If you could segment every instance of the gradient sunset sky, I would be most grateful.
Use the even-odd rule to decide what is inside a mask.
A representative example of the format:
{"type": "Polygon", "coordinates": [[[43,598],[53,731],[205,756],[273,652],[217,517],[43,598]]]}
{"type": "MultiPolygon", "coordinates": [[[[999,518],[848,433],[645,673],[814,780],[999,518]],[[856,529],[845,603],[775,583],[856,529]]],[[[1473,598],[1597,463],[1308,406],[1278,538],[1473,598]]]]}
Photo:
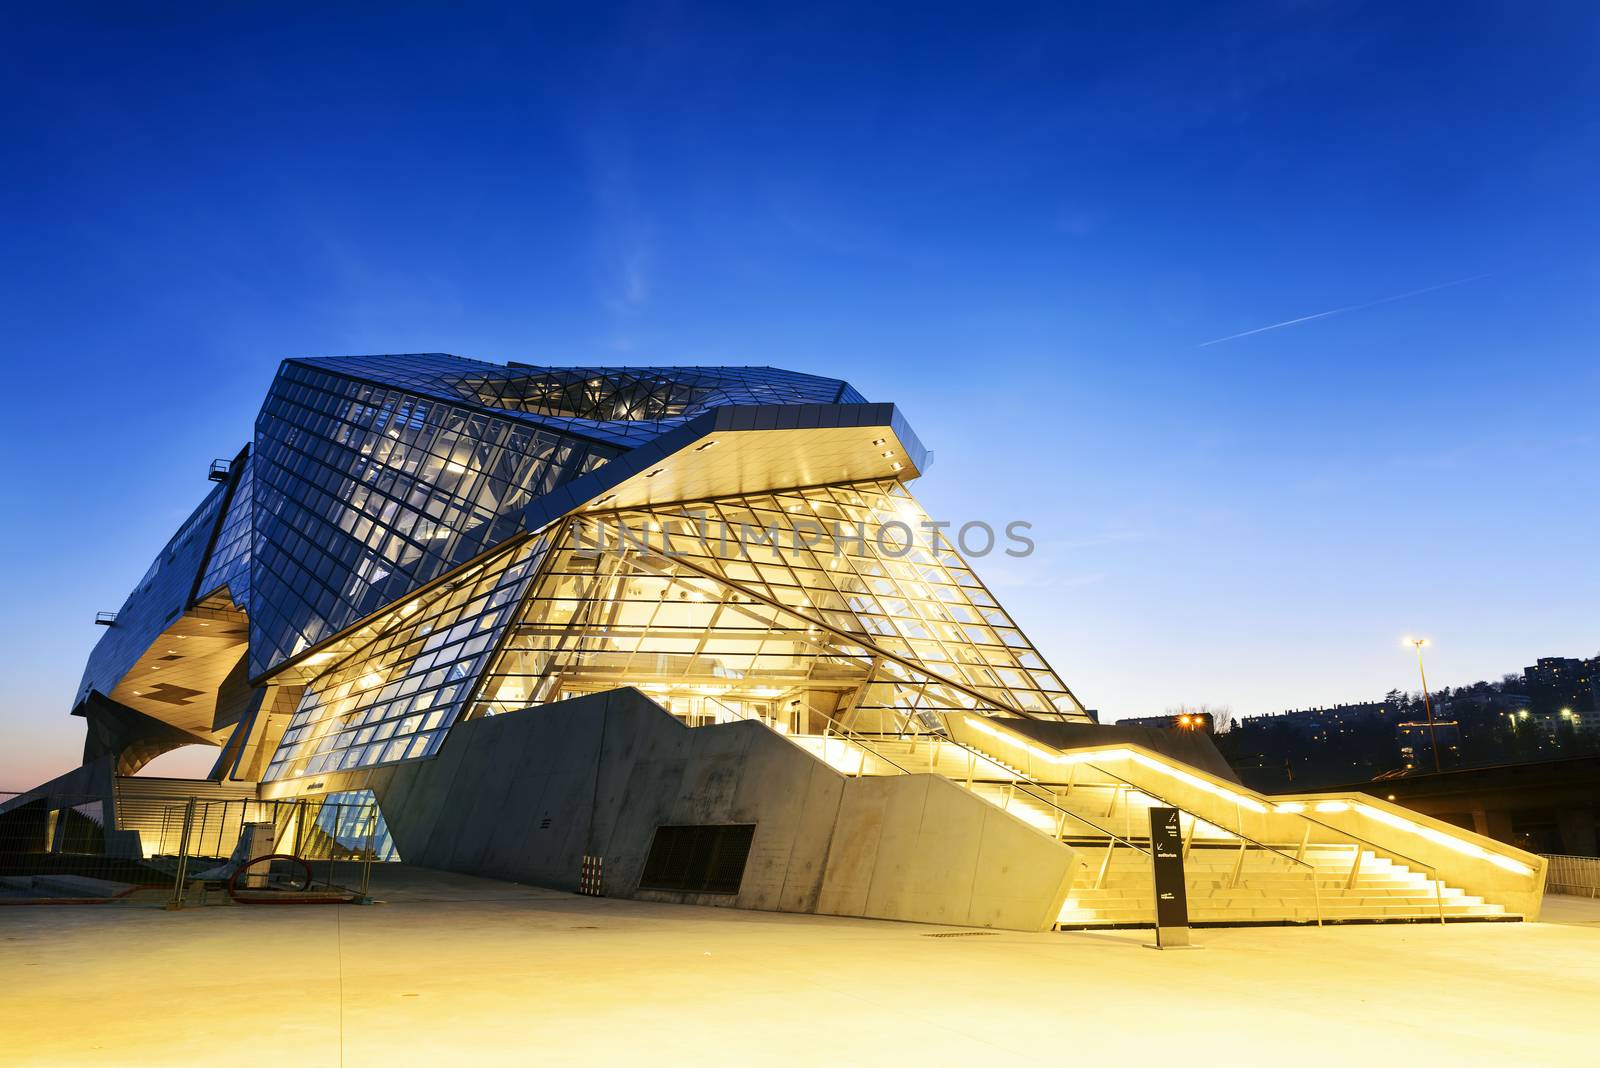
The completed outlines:
{"type": "Polygon", "coordinates": [[[330,5],[12,6],[0,34],[1,333],[8,384],[3,454],[0,788],[21,789],[77,763],[83,724],[67,715],[100,610],[115,609],[207,487],[205,467],[243,445],[278,360],[294,355],[431,351],[537,363],[768,364],[847,378],[871,399],[897,402],[938,459],[914,490],[941,520],[1032,521],[1040,550],[1027,560],[978,561],[980,572],[1083,700],[1109,720],[1204,701],[1248,715],[1417,687],[1405,632],[1431,636],[1430,683],[1457,684],[1519,670],[1538,656],[1600,652],[1600,370],[1596,190],[1600,185],[1600,6],[1588,3],[1296,4],[330,5]]]}

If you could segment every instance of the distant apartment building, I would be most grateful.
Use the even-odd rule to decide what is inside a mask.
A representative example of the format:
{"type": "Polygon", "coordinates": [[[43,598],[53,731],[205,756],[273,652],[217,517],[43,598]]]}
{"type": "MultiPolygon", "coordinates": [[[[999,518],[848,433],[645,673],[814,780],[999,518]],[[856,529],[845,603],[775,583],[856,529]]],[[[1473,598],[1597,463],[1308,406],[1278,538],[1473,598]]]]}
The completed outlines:
{"type": "Polygon", "coordinates": [[[1580,718],[1596,711],[1596,687],[1600,682],[1600,657],[1585,659],[1562,657],[1544,657],[1523,670],[1528,692],[1530,711],[1545,716],[1559,716],[1565,710],[1571,713],[1566,719],[1580,718]]]}
{"type": "Polygon", "coordinates": [[[1215,731],[1215,719],[1212,713],[1205,711],[1194,711],[1142,717],[1128,717],[1118,720],[1118,724],[1143,727],[1197,731],[1212,735],[1215,731]]]}
{"type": "Polygon", "coordinates": [[[1435,721],[1431,725],[1425,721],[1410,721],[1397,723],[1395,733],[1396,746],[1406,769],[1417,769],[1425,772],[1435,770],[1431,754],[1434,744],[1438,746],[1440,766],[1448,769],[1460,763],[1461,739],[1460,723],[1454,721],[1435,721]]]}

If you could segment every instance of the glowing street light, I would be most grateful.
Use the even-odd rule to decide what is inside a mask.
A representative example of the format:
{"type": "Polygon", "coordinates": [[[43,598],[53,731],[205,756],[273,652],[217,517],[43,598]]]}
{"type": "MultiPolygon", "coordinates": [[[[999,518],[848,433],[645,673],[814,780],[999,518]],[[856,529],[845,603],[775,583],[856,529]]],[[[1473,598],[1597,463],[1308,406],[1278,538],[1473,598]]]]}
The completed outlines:
{"type": "Polygon", "coordinates": [[[1407,636],[1401,643],[1413,646],[1416,652],[1419,674],[1421,681],[1430,735],[1430,743],[1433,753],[1436,773],[1442,771],[1434,719],[1423,665],[1422,648],[1430,642],[1425,638],[1407,636]]]}

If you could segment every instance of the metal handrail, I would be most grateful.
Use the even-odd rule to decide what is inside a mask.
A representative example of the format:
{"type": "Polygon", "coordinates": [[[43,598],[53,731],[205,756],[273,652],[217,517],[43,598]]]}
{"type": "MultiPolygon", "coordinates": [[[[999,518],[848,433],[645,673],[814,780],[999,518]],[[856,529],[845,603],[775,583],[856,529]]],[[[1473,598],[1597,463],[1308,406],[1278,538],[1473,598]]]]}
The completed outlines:
{"type": "Polygon", "coordinates": [[[1310,817],[1304,813],[1284,812],[1275,809],[1269,814],[1296,817],[1313,826],[1322,828],[1334,835],[1349,839],[1349,843],[1357,847],[1364,845],[1370,848],[1376,855],[1392,860],[1397,859],[1436,875],[1435,866],[1388,847],[1380,845],[1352,832],[1348,832],[1310,817]]]}
{"type": "MultiPolygon", "coordinates": [[[[930,742],[953,745],[975,758],[980,758],[1013,774],[1013,786],[1018,780],[1051,796],[1039,797],[1030,791],[1029,796],[1099,831],[1116,842],[1120,842],[1148,856],[1149,852],[1131,841],[1056,803],[1053,789],[989,754],[950,736],[925,733],[930,742]]],[[[1230,886],[1237,886],[1245,848],[1249,845],[1276,855],[1295,865],[1306,868],[1312,887],[1316,921],[1321,927],[1320,887],[1317,881],[1318,873],[1316,866],[1236,831],[1230,830],[1216,821],[1204,820],[1196,813],[1175,804],[1112,773],[1102,772],[1120,781],[1126,786],[1144,793],[1191,817],[1191,831],[1200,821],[1216,826],[1237,838],[1241,844],[1241,855],[1230,878],[1230,886]]],[[[1111,856],[1109,851],[1096,881],[1097,885],[1103,880],[1111,856]]],[[[832,719],[823,713],[824,719],[832,719]]]]}
{"type": "Polygon", "coordinates": [[[1012,782],[1020,781],[1051,794],[1049,797],[1039,797],[1032,793],[1028,795],[1070,818],[1082,823],[1114,840],[1147,855],[1148,851],[1140,847],[1129,839],[1125,838],[1085,817],[1058,804],[1053,795],[1044,784],[1038,783],[1019,771],[1013,769],[992,757],[951,737],[928,733],[923,735],[932,742],[954,745],[968,753],[969,757],[980,758],[1010,771],[1015,771],[1016,777],[1012,782]]]}
{"type": "MultiPolygon", "coordinates": [[[[1350,844],[1356,851],[1350,878],[1354,879],[1360,864],[1360,845],[1366,845],[1378,856],[1393,860],[1398,859],[1427,873],[1429,881],[1433,882],[1440,913],[1440,921],[1444,922],[1442,898],[1442,881],[1439,877],[1436,866],[1412,857],[1397,850],[1382,846],[1352,832],[1348,832],[1315,819],[1303,812],[1288,812],[1272,807],[1267,814],[1294,817],[1349,841],[1334,844],[1350,844]]],[[[1129,788],[1137,790],[1181,811],[1188,811],[1162,798],[1158,794],[1094,763],[1085,762],[1084,766],[1099,772],[1129,788]]],[[[1255,844],[1315,870],[1315,866],[1251,838],[1238,831],[1231,830],[1218,821],[1207,821],[1239,838],[1255,844]]],[[[1130,748],[1136,743],[1121,743],[1118,748],[1130,748]]],[[[1261,804],[1267,805],[1271,803],[1264,797],[1260,797],[1261,804]]],[[[1196,813],[1190,812],[1191,818],[1198,819],[1196,813]]],[[[1341,799],[1354,802],[1354,797],[1341,799]]],[[[1031,739],[1019,738],[1030,743],[1031,739]]]]}
{"type": "MultiPolygon", "coordinates": [[[[1280,810],[1268,795],[1260,795],[1264,801],[1274,804],[1273,814],[1280,815],[1298,816],[1317,826],[1323,827],[1333,832],[1366,844],[1377,850],[1395,858],[1424,867],[1432,867],[1424,862],[1395,850],[1380,846],[1352,832],[1347,832],[1316,819],[1304,812],[1285,812],[1280,810]]],[[[1375,798],[1367,795],[1337,794],[1316,795],[1323,800],[1338,800],[1353,805],[1371,805],[1375,798]]],[[[1479,845],[1486,852],[1498,852],[1479,845]]],[[[1505,858],[1503,851],[1497,854],[1505,858]]],[[[1510,861],[1516,858],[1505,857],[1510,861]]]]}
{"type": "MultiPolygon", "coordinates": [[[[904,768],[890,758],[871,749],[860,736],[821,711],[815,713],[836,728],[837,733],[848,740],[856,742],[863,749],[892,766],[903,774],[914,774],[908,769],[904,768]]],[[[713,703],[735,718],[747,721],[764,722],[758,714],[752,714],[731,706],[716,697],[707,695],[704,699],[713,703]]],[[[774,730],[773,733],[786,738],[798,747],[803,749],[795,739],[785,733],[774,730]]],[[[861,777],[865,764],[865,757],[857,771],[855,777],[861,777]]],[[[828,737],[826,730],[823,737],[828,737]]]]}
{"type": "MultiPolygon", "coordinates": [[[[1113,851],[1118,844],[1148,856],[1150,852],[1131,840],[1058,803],[1054,789],[992,755],[951,736],[931,731],[911,731],[909,738],[904,730],[893,737],[900,741],[926,739],[930,745],[952,745],[973,760],[981,759],[1006,772],[1007,778],[984,781],[1003,781],[1063,816],[1055,837],[1065,838],[1065,820],[1071,820],[1104,835],[1111,843],[1099,879],[1103,879],[1113,851]]],[[[1321,867],[1249,835],[1225,819],[1209,819],[1172,802],[1157,791],[1135,783],[1097,763],[1085,762],[1085,766],[1124,786],[1189,815],[1192,822],[1213,825],[1240,843],[1240,856],[1228,884],[1237,886],[1245,854],[1250,847],[1288,862],[1290,869],[1303,868],[1311,882],[1318,926],[1322,924],[1320,893],[1321,867]]],[[[1442,892],[1444,886],[1435,866],[1298,812],[1283,812],[1270,807],[1263,815],[1293,816],[1307,828],[1301,851],[1309,845],[1310,828],[1318,828],[1338,840],[1329,844],[1350,846],[1354,852],[1346,887],[1353,887],[1360,871],[1363,845],[1378,856],[1407,863],[1432,884],[1441,923],[1445,922],[1442,892]]],[[[862,761],[855,771],[855,778],[866,774],[866,757],[876,758],[903,775],[919,773],[881,750],[877,744],[891,739],[887,735],[864,735],[827,714],[814,709],[810,711],[824,721],[823,740],[835,735],[863,751],[862,761]]],[[[709,699],[736,718],[761,720],[759,716],[732,707],[714,698],[709,699]]],[[[799,740],[777,731],[801,749],[799,740]]]]}
{"type": "MultiPolygon", "coordinates": [[[[1038,797],[1030,792],[1029,796],[1049,806],[1069,818],[1077,821],[1141,853],[1149,855],[1147,851],[1131,840],[1110,830],[1079,814],[1061,806],[1051,797],[1038,797]]],[[[972,757],[985,760],[1014,773],[1014,782],[1019,781],[1048,792],[1048,788],[990,756],[949,737],[928,733],[920,736],[945,744],[951,744],[966,752],[972,757]]],[[[918,774],[902,767],[891,758],[877,750],[871,742],[874,737],[883,740],[880,736],[866,736],[838,724],[840,734],[846,735],[879,758],[908,774],[918,774]]],[[[818,712],[820,716],[831,724],[837,724],[829,715],[818,712]]]]}
{"type": "MultiPolygon", "coordinates": [[[[829,731],[855,744],[868,754],[888,764],[903,774],[918,774],[877,749],[870,738],[845,725],[827,713],[812,709],[811,713],[821,718],[826,723],[822,737],[826,740],[830,736],[829,731]]],[[[1036,798],[1070,818],[1076,820],[1147,856],[1148,852],[1131,841],[1045,798],[1036,798]]],[[[760,721],[760,717],[747,714],[714,697],[706,698],[738,718],[760,721]]],[[[998,762],[949,738],[943,738],[974,755],[998,764],[998,762]]],[[[804,749],[796,739],[789,735],[774,731],[798,747],[804,749]]],[[[854,777],[861,777],[866,763],[864,758],[854,777]]]]}
{"type": "MultiPolygon", "coordinates": [[[[1265,814],[1295,817],[1322,828],[1335,835],[1341,836],[1370,847],[1377,853],[1431,870],[1433,866],[1393,849],[1378,845],[1352,832],[1348,832],[1315,819],[1303,812],[1293,812],[1283,811],[1274,806],[1269,798],[1259,794],[1257,800],[1265,806],[1270,806],[1265,814]]],[[[1169,801],[1166,801],[1153,791],[1137,784],[1116,773],[1104,768],[1098,764],[1085,761],[1083,766],[1099,772],[1129,788],[1137,790],[1181,811],[1189,811],[1169,801]]],[[[1216,821],[1208,821],[1236,836],[1255,842],[1240,832],[1231,830],[1216,821]]],[[[1116,748],[1143,748],[1134,743],[1118,743],[1116,748]]],[[[1354,803],[1359,799],[1349,797],[1339,798],[1354,803]]],[[[1032,743],[1034,739],[1020,738],[1018,740],[1032,743]]],[[[1268,849],[1275,848],[1263,843],[1257,843],[1268,849]]],[[[1007,766],[990,757],[995,763],[1007,766]]],[[[1248,787],[1241,787],[1243,791],[1248,787]]]]}
{"type": "MultiPolygon", "coordinates": [[[[1114,773],[1091,764],[1087,765],[1116,780],[1125,786],[1145,794],[1165,805],[1186,813],[1194,820],[1200,820],[1218,827],[1234,837],[1276,854],[1293,863],[1309,867],[1313,866],[1270,845],[1254,839],[1240,831],[1229,828],[1219,821],[1204,819],[1194,812],[1177,804],[1114,773]]],[[[1013,773],[1021,780],[1040,789],[1049,791],[1049,787],[987,753],[951,737],[945,736],[941,740],[982,757],[992,763],[1013,773]]],[[[1098,826],[1085,819],[1090,826],[1098,826]]]]}

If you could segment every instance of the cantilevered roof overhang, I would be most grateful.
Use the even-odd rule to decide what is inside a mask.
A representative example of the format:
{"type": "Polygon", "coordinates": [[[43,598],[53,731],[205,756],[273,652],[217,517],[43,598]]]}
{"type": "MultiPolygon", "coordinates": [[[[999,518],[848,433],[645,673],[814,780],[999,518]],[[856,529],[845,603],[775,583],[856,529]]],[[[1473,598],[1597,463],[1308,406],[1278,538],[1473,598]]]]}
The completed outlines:
{"type": "Polygon", "coordinates": [[[525,514],[525,529],[535,531],[566,515],[591,507],[626,508],[754,493],[805,486],[880,479],[911,480],[927,469],[930,455],[894,404],[724,406],[715,409],[534,501],[525,514]]]}
{"type": "Polygon", "coordinates": [[[245,614],[233,608],[225,593],[193,606],[173,620],[117,681],[106,696],[149,717],[213,742],[221,738],[231,722],[227,715],[235,710],[219,708],[219,694],[226,679],[239,668],[246,652],[247,626],[245,614]]]}

